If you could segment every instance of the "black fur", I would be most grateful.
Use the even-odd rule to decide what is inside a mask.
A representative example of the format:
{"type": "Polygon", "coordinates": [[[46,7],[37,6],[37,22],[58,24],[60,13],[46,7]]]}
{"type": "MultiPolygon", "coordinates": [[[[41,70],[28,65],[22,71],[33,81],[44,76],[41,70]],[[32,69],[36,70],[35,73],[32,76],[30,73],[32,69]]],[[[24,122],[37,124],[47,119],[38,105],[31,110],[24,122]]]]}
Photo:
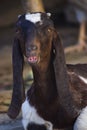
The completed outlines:
{"type": "Polygon", "coordinates": [[[46,126],[44,125],[39,125],[34,123],[30,123],[27,128],[27,130],[47,130],[46,126]]]}

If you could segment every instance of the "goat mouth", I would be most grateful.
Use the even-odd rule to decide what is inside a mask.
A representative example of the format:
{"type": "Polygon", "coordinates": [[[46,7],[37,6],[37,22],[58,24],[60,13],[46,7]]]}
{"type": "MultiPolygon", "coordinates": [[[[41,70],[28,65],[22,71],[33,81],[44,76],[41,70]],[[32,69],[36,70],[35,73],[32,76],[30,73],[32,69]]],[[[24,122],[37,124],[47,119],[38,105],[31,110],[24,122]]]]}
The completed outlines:
{"type": "Polygon", "coordinates": [[[27,61],[32,64],[37,63],[39,63],[40,60],[41,59],[36,56],[31,56],[27,58],[27,61]]]}

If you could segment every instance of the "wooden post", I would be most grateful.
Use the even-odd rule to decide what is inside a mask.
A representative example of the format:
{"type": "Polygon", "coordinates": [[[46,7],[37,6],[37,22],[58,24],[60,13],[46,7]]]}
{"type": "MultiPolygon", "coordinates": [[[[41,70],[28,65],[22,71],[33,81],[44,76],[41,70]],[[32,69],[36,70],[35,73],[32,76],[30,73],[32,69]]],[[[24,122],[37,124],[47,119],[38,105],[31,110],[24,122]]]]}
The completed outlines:
{"type": "Polygon", "coordinates": [[[43,0],[22,0],[22,4],[25,11],[26,12],[45,12],[44,7],[42,1],[43,0]]]}

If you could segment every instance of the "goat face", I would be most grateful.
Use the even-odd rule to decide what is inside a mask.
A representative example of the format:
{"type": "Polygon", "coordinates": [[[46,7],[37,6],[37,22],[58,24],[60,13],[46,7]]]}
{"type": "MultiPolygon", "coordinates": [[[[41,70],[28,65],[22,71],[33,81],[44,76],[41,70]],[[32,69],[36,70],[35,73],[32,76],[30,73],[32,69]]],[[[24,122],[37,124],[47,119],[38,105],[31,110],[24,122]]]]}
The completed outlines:
{"type": "Polygon", "coordinates": [[[42,63],[42,61],[47,59],[47,57],[49,57],[52,44],[53,28],[53,24],[51,20],[50,20],[48,15],[45,13],[35,13],[34,16],[35,17],[37,16],[38,18],[37,14],[39,14],[39,18],[40,20],[35,22],[34,23],[31,19],[25,18],[29,15],[29,17],[34,14],[27,14],[26,14],[24,19],[23,16],[20,17],[18,22],[17,25],[17,30],[18,40],[19,38],[21,48],[23,53],[27,59],[27,60],[29,63],[30,64],[37,64],[41,61],[42,63]]]}

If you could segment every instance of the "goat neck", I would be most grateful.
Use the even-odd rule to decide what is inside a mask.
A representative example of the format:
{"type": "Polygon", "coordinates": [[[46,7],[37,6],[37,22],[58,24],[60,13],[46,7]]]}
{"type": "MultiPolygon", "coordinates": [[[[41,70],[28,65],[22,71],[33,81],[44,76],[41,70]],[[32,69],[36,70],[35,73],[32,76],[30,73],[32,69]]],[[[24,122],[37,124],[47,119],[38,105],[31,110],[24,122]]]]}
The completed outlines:
{"type": "Polygon", "coordinates": [[[34,87],[36,95],[37,95],[44,98],[46,103],[47,102],[54,100],[52,98],[56,96],[56,94],[57,90],[56,92],[55,77],[53,67],[53,65],[50,61],[49,63],[45,61],[43,62],[45,63],[41,62],[36,66],[33,66],[32,68],[34,79],[33,87],[34,87]],[[48,94],[49,92],[49,96],[47,96],[48,94]]]}

